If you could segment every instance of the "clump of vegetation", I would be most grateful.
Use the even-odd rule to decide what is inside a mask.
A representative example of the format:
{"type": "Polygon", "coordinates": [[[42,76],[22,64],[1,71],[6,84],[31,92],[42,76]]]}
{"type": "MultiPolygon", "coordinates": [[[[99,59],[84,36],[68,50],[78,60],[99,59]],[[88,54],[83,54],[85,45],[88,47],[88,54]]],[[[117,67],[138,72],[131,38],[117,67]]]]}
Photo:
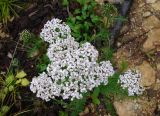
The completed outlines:
{"type": "Polygon", "coordinates": [[[12,16],[18,16],[17,12],[15,11],[18,9],[22,9],[21,4],[18,0],[1,0],[0,3],[0,21],[2,21],[5,25],[7,22],[11,17],[12,16]]]}
{"type": "Polygon", "coordinates": [[[80,7],[74,10],[74,12],[69,17],[67,21],[67,23],[70,27],[72,31],[72,35],[76,38],[76,40],[80,42],[84,42],[88,41],[89,42],[93,42],[96,40],[105,41],[107,44],[109,37],[109,28],[114,22],[117,16],[117,10],[115,6],[111,4],[107,4],[102,6],[98,5],[98,3],[93,0],[76,0],[80,5],[80,7]],[[95,12],[97,8],[101,10],[99,12],[95,12]]]}
{"type": "Polygon", "coordinates": [[[28,80],[26,77],[27,75],[22,69],[21,71],[17,71],[15,74],[11,71],[6,75],[1,75],[0,78],[0,104],[1,102],[0,109],[0,116],[3,116],[7,114],[12,107],[16,102],[17,97],[19,94],[19,89],[20,87],[24,87],[28,86],[30,82],[28,80]]]}
{"type": "Polygon", "coordinates": [[[35,64],[36,62],[36,67],[38,72],[44,72],[42,71],[46,70],[47,65],[50,63],[49,59],[46,55],[47,44],[43,41],[42,40],[40,37],[38,37],[32,33],[28,32],[30,31],[25,30],[20,34],[20,38],[23,42],[24,47],[26,50],[28,58],[35,58],[36,56],[35,64]]]}

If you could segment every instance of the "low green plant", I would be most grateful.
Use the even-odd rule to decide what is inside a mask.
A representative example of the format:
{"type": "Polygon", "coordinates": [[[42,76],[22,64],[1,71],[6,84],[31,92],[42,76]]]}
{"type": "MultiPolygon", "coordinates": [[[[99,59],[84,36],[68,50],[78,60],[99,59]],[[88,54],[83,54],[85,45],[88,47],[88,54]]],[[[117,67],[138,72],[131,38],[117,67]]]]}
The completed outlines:
{"type": "Polygon", "coordinates": [[[46,70],[47,67],[50,62],[50,61],[46,54],[43,55],[37,59],[37,63],[36,67],[38,71],[38,72],[42,72],[46,70]]]}
{"type": "Polygon", "coordinates": [[[17,71],[16,74],[13,74],[13,72],[10,72],[6,75],[4,75],[0,76],[0,94],[1,92],[0,97],[0,116],[3,116],[7,114],[13,105],[16,101],[16,96],[17,96],[19,92],[18,93],[18,88],[22,86],[24,87],[28,86],[30,82],[28,80],[26,77],[27,75],[22,69],[21,71],[17,71]]]}
{"type": "Polygon", "coordinates": [[[100,49],[100,54],[99,61],[103,61],[108,60],[112,62],[113,62],[113,56],[114,50],[113,49],[108,47],[105,47],[100,49]]]}
{"type": "Polygon", "coordinates": [[[22,9],[20,2],[17,0],[1,0],[0,3],[0,21],[2,21],[5,25],[7,22],[11,17],[11,16],[15,15],[13,16],[18,16],[17,11],[16,13],[16,9],[22,9]]]}
{"type": "Polygon", "coordinates": [[[38,72],[42,72],[46,69],[48,64],[50,63],[49,59],[45,53],[46,53],[47,45],[43,40],[42,42],[42,39],[33,34],[26,30],[25,30],[20,34],[20,38],[23,42],[24,47],[26,50],[28,58],[34,58],[35,60],[36,67],[38,72]]]}
{"type": "Polygon", "coordinates": [[[116,16],[118,16],[118,12],[116,7],[112,4],[106,3],[108,4],[104,4],[102,10],[103,8],[103,12],[104,20],[103,18],[104,24],[106,27],[109,27],[114,23],[115,19],[119,18],[116,16]]]}
{"type": "Polygon", "coordinates": [[[42,41],[42,39],[38,37],[32,33],[31,33],[27,30],[25,30],[20,33],[20,38],[23,42],[23,44],[27,51],[27,56],[30,58],[37,56],[43,53],[44,51],[42,50],[46,48],[46,44],[42,41]]]}
{"type": "Polygon", "coordinates": [[[123,59],[120,63],[119,67],[119,71],[123,73],[124,72],[127,70],[128,66],[128,62],[127,61],[123,59]]]}
{"type": "Polygon", "coordinates": [[[70,27],[72,31],[72,35],[76,38],[77,41],[82,42],[87,41],[91,42],[95,38],[94,34],[97,29],[97,24],[98,26],[101,21],[100,18],[101,17],[97,15],[94,10],[97,5],[97,3],[93,0],[77,0],[77,2],[82,6],[79,8],[75,9],[75,10],[72,15],[73,16],[69,16],[68,20],[67,18],[67,23],[70,27]]]}

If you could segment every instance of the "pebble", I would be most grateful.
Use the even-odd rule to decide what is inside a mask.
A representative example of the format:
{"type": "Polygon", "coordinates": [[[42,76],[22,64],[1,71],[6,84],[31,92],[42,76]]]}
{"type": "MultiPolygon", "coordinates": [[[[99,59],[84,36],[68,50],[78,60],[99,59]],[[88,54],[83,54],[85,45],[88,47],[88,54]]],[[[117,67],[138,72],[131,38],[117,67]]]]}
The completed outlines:
{"type": "Polygon", "coordinates": [[[7,55],[9,58],[13,58],[13,56],[9,51],[7,55]]]}
{"type": "Polygon", "coordinates": [[[143,13],[143,17],[147,17],[151,15],[151,12],[147,11],[148,12],[143,13]]]}

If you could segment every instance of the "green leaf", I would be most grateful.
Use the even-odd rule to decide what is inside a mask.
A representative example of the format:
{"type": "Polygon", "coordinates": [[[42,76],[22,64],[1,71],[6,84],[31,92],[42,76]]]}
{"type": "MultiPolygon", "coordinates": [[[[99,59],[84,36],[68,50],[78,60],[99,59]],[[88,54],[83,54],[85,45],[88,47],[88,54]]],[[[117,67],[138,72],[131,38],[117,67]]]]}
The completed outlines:
{"type": "Polygon", "coordinates": [[[113,59],[113,55],[114,51],[110,48],[105,48],[107,47],[103,48],[102,49],[102,55],[101,56],[102,60],[108,60],[112,61],[113,59]]]}
{"type": "Polygon", "coordinates": [[[126,60],[122,60],[120,64],[120,71],[123,72],[128,68],[128,62],[126,60]]]}
{"type": "Polygon", "coordinates": [[[84,95],[82,99],[75,99],[72,101],[71,102],[69,105],[69,108],[72,109],[71,116],[78,116],[79,113],[83,111],[85,106],[86,101],[86,97],[85,99],[84,95]]]}
{"type": "Polygon", "coordinates": [[[96,97],[92,97],[92,100],[94,104],[99,105],[100,104],[100,100],[96,97]]]}
{"type": "Polygon", "coordinates": [[[5,81],[6,85],[7,85],[13,82],[14,80],[14,75],[12,73],[7,76],[5,81]]]}
{"type": "Polygon", "coordinates": [[[18,78],[22,78],[26,76],[27,75],[23,70],[19,72],[18,72],[16,76],[18,78]]]}
{"type": "Polygon", "coordinates": [[[21,82],[21,85],[24,86],[28,86],[30,82],[27,80],[29,79],[23,78],[21,82]]]}
{"type": "Polygon", "coordinates": [[[84,22],[83,29],[84,27],[84,29],[86,33],[89,29],[90,25],[88,22],[84,22]]]}
{"type": "Polygon", "coordinates": [[[74,12],[74,14],[77,14],[81,13],[80,9],[76,9],[74,12]]]}
{"type": "Polygon", "coordinates": [[[86,4],[86,0],[75,0],[81,5],[85,5],[86,4]]]}
{"type": "Polygon", "coordinates": [[[78,24],[73,27],[73,32],[78,33],[80,33],[81,24],[78,24]]]}
{"type": "Polygon", "coordinates": [[[68,113],[63,111],[59,111],[59,116],[68,116],[68,113]]]}
{"type": "Polygon", "coordinates": [[[23,79],[18,79],[16,82],[16,84],[20,84],[22,80],[23,79]]]}
{"type": "Polygon", "coordinates": [[[82,14],[83,20],[87,20],[86,19],[88,16],[86,12],[84,11],[82,11],[82,14]]]}
{"type": "Polygon", "coordinates": [[[8,87],[5,87],[3,90],[4,94],[7,94],[8,92],[8,87]]]}
{"type": "Polygon", "coordinates": [[[10,107],[8,106],[2,106],[1,109],[2,114],[5,114],[9,111],[10,107]]]}
{"type": "Polygon", "coordinates": [[[82,20],[82,17],[78,16],[76,16],[76,19],[80,21],[82,20]]]}
{"type": "Polygon", "coordinates": [[[98,97],[100,92],[100,88],[98,87],[94,89],[92,96],[94,97],[98,97]]]}
{"type": "Polygon", "coordinates": [[[100,20],[100,18],[99,17],[95,15],[92,15],[90,16],[93,23],[97,24],[100,20]]]}
{"type": "Polygon", "coordinates": [[[14,90],[14,86],[12,84],[11,86],[10,84],[9,89],[10,92],[14,90]]]}
{"type": "Polygon", "coordinates": [[[70,5],[69,4],[68,0],[63,0],[62,5],[66,6],[70,5]]]}
{"type": "Polygon", "coordinates": [[[5,93],[1,93],[0,96],[0,100],[4,100],[6,96],[6,94],[5,93]]]}
{"type": "Polygon", "coordinates": [[[101,104],[100,103],[100,100],[98,98],[100,92],[100,88],[98,87],[96,88],[95,88],[92,95],[91,95],[93,103],[97,105],[101,104]]]}
{"type": "Polygon", "coordinates": [[[128,20],[124,17],[122,16],[118,16],[113,18],[116,20],[122,21],[126,21],[128,20]]]}
{"type": "Polygon", "coordinates": [[[3,116],[2,113],[3,112],[0,112],[0,116],[3,116]]]}
{"type": "Polygon", "coordinates": [[[40,73],[41,72],[45,71],[48,65],[49,64],[41,64],[41,63],[37,65],[37,69],[40,73]]]}

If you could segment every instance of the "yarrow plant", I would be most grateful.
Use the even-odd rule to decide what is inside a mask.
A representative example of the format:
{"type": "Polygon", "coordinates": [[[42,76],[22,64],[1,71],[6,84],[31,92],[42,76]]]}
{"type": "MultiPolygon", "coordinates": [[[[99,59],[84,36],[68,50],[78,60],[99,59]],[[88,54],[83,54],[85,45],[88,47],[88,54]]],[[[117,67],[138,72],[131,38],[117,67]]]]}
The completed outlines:
{"type": "Polygon", "coordinates": [[[130,70],[126,71],[123,75],[120,75],[119,82],[120,83],[122,88],[124,89],[128,89],[128,95],[130,96],[139,95],[143,93],[144,89],[140,84],[141,73],[139,71],[135,70],[130,70]]]}
{"type": "Polygon", "coordinates": [[[102,84],[107,85],[108,81],[108,77],[112,76],[114,74],[114,70],[110,61],[105,61],[98,63],[96,62],[98,58],[98,51],[89,43],[88,42],[81,45],[77,42],[74,39],[71,35],[71,31],[69,27],[69,26],[64,23],[60,22],[62,21],[58,19],[51,19],[53,20],[47,22],[44,26],[40,35],[43,40],[49,43],[49,47],[47,51],[47,55],[49,58],[51,62],[48,66],[47,68],[47,72],[44,72],[37,77],[34,77],[31,83],[30,88],[32,92],[37,94],[37,97],[39,97],[47,101],[56,97],[61,97],[64,99],[78,99],[82,98],[82,94],[92,90],[95,87],[97,87],[102,84]]]}
{"type": "MultiPolygon", "coordinates": [[[[47,51],[47,55],[51,62],[47,67],[47,71],[42,73],[38,76],[33,78],[30,86],[30,90],[34,93],[36,93],[37,97],[38,97],[44,100],[48,101],[52,99],[55,99],[55,97],[61,97],[64,99],[68,99],[72,100],[76,99],[80,99],[84,96],[81,96],[88,91],[92,91],[95,87],[97,87],[102,84],[107,86],[108,82],[108,78],[112,76],[115,72],[110,61],[103,61],[99,63],[97,63],[98,57],[98,52],[95,48],[94,46],[87,42],[81,45],[77,42],[75,41],[74,37],[71,36],[71,31],[68,25],[67,25],[60,20],[55,18],[46,23],[40,34],[41,38],[48,43],[49,43],[49,46],[47,51]]],[[[121,83],[123,88],[128,87],[129,93],[130,96],[134,93],[140,93],[142,92],[138,85],[137,80],[139,76],[138,74],[134,74],[130,72],[126,72],[120,79],[120,83],[121,83]],[[130,78],[135,78],[135,85],[131,83],[133,79],[130,80],[130,78]],[[131,89],[136,88],[137,85],[138,86],[138,90],[133,90],[131,89]]]]}

